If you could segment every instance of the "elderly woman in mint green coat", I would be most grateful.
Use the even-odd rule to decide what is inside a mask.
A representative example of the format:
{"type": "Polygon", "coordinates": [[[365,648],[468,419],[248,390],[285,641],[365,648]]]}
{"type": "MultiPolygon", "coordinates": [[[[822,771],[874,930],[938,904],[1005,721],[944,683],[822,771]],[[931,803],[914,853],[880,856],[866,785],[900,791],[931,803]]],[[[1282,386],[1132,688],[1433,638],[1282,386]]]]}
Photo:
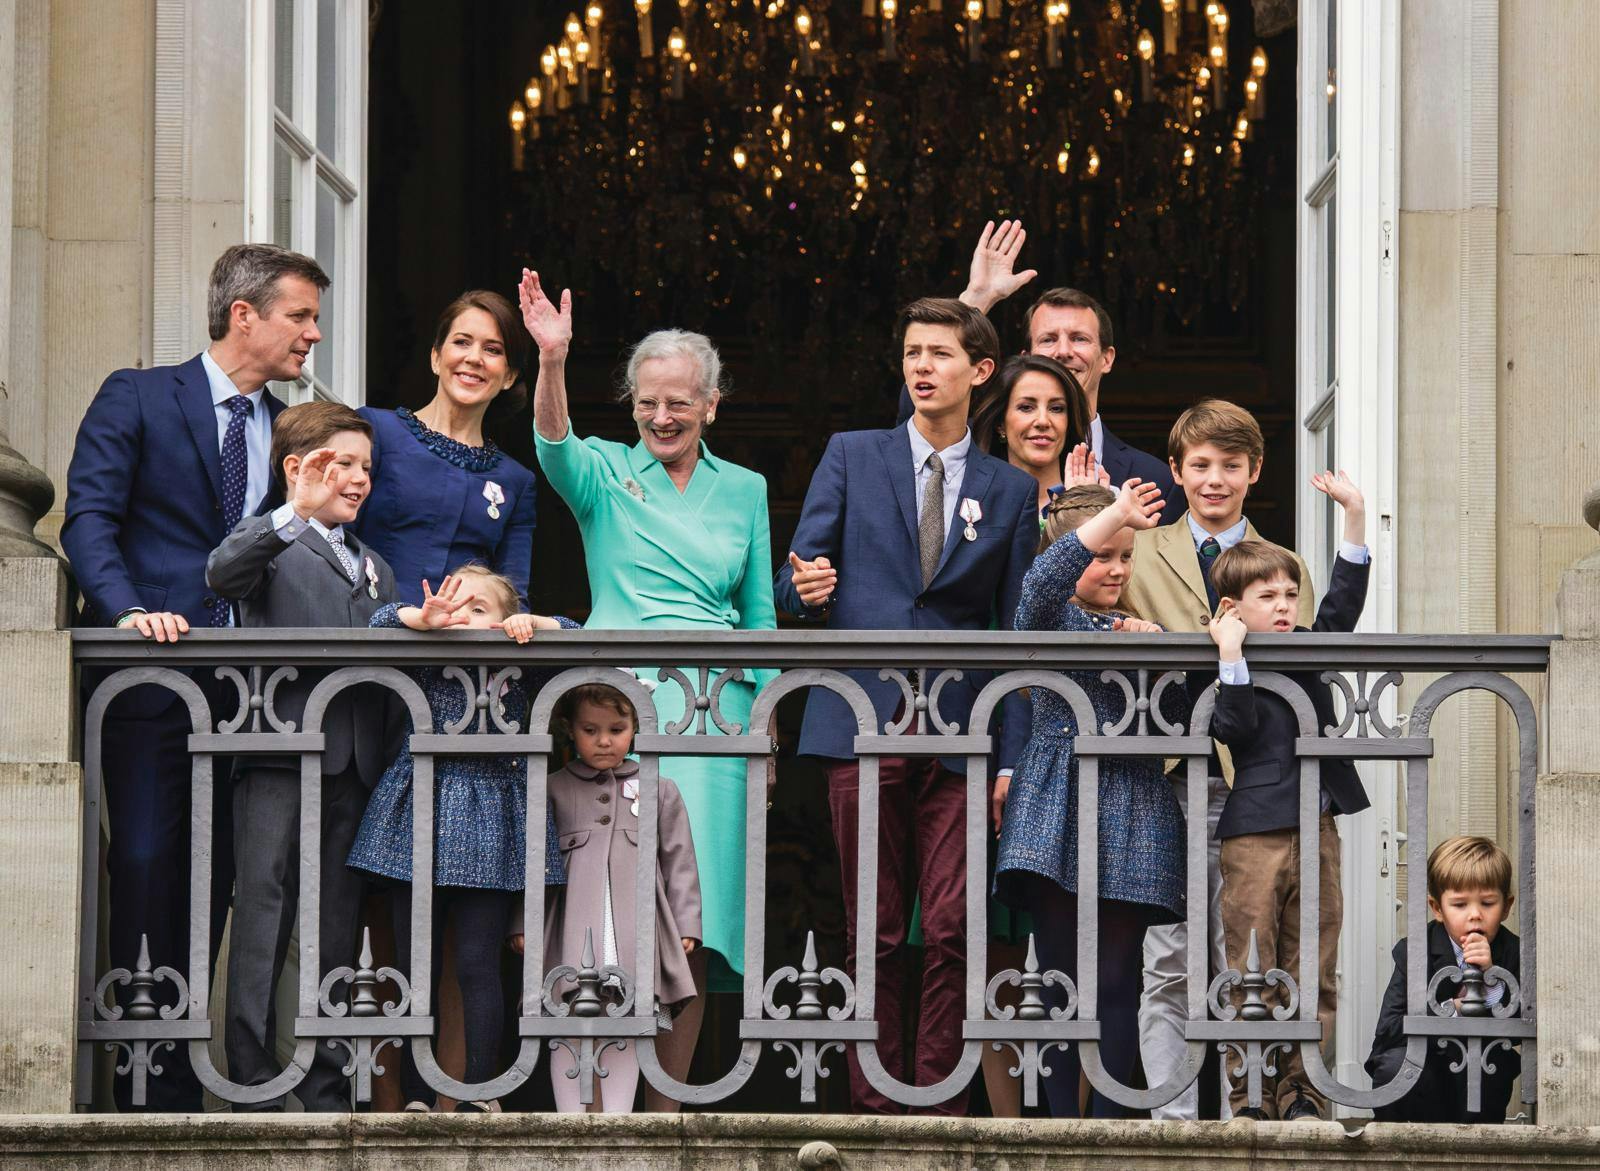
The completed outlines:
{"type": "MultiPolygon", "coordinates": [[[[625,380],[641,442],[632,446],[571,433],[563,368],[572,333],[570,292],[563,292],[559,308],[543,293],[537,275],[525,270],[519,292],[524,321],[540,350],[534,409],[536,454],[547,481],[570,506],[582,530],[592,599],[588,628],[774,629],[775,621],[766,483],[760,474],[712,456],[701,436],[714,419],[720,395],[720,358],[705,336],[678,330],[652,332],[632,350],[625,380]]],[[[744,954],[745,764],[740,757],[677,757],[661,760],[661,770],[676,779],[689,815],[703,898],[703,947],[691,958],[700,992],[738,989],[744,954]]],[[[706,998],[698,996],[657,1044],[665,1070],[681,1080],[686,1076],[706,998]]],[[[728,721],[747,727],[755,692],[774,672],[757,670],[752,681],[723,686],[718,709],[728,721]]],[[[639,677],[652,684],[660,728],[684,716],[685,696],[676,682],[657,683],[657,668],[638,668],[639,677]]],[[[650,1091],[650,1109],[676,1109],[676,1104],[650,1091]]]]}

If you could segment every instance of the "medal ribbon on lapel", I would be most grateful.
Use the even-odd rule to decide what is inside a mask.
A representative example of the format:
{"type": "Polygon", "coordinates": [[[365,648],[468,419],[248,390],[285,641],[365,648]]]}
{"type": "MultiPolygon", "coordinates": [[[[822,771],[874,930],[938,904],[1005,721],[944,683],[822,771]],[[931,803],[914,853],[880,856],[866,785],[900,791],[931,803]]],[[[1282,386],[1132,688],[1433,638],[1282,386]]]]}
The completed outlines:
{"type": "Polygon", "coordinates": [[[975,540],[977,535],[975,524],[982,519],[983,514],[980,503],[975,498],[963,498],[959,507],[959,514],[966,523],[963,533],[964,539],[971,541],[975,540]]]}
{"type": "Polygon", "coordinates": [[[482,494],[488,502],[487,514],[492,519],[499,519],[501,514],[499,506],[505,502],[504,490],[494,481],[490,480],[485,482],[482,494]]]}

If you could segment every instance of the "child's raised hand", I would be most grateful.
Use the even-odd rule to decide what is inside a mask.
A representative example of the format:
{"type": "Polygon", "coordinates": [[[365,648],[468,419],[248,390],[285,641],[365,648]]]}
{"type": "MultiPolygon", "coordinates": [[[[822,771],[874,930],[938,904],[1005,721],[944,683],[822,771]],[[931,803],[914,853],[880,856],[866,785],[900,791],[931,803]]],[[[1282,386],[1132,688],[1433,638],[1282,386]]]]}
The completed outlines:
{"type": "Polygon", "coordinates": [[[466,625],[470,620],[466,614],[459,612],[469,599],[456,599],[461,582],[458,577],[451,575],[446,577],[437,594],[433,592],[427,579],[423,580],[424,601],[421,607],[406,606],[399,609],[397,615],[401,622],[409,628],[418,631],[436,630],[453,626],[466,625]]]}
{"type": "Polygon", "coordinates": [[[1063,485],[1068,488],[1084,485],[1110,485],[1110,474],[1099,464],[1095,455],[1085,443],[1078,443],[1068,454],[1064,465],[1063,478],[1063,485]]]}
{"type": "Polygon", "coordinates": [[[1136,529],[1150,529],[1157,526],[1164,502],[1159,485],[1135,477],[1126,481],[1118,493],[1114,507],[1118,509],[1124,525],[1136,529]]]}
{"type": "Polygon", "coordinates": [[[1221,608],[1207,625],[1207,632],[1217,647],[1221,658],[1231,662],[1241,659],[1247,628],[1238,611],[1225,598],[1221,608]]]}
{"type": "Polygon", "coordinates": [[[290,502],[297,516],[308,520],[324,507],[343,488],[346,477],[345,470],[336,463],[339,454],[331,448],[324,447],[313,450],[301,459],[293,492],[290,502]]]}
{"type": "Polygon", "coordinates": [[[686,956],[692,954],[696,947],[696,942],[693,938],[682,937],[680,941],[686,956]]]}
{"type": "Polygon", "coordinates": [[[1463,962],[1481,969],[1486,969],[1492,965],[1492,958],[1489,944],[1485,936],[1478,932],[1470,932],[1460,941],[1463,954],[1463,962]]]}
{"type": "Polygon", "coordinates": [[[1165,633],[1164,628],[1158,624],[1147,620],[1129,616],[1114,618],[1112,626],[1113,631],[1131,633],[1165,633]]]}
{"type": "Polygon", "coordinates": [[[1327,495],[1343,508],[1364,507],[1364,497],[1358,486],[1353,483],[1344,471],[1333,472],[1325,470],[1311,475],[1310,480],[1313,487],[1327,495]]]}

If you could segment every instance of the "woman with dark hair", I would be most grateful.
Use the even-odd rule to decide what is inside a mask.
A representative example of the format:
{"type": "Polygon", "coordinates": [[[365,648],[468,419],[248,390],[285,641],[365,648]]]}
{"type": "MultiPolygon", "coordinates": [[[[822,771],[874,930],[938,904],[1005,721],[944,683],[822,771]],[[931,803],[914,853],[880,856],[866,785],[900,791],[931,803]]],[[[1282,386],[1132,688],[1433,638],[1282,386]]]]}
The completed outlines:
{"type": "Polygon", "coordinates": [[[1089,414],[1084,394],[1074,375],[1056,360],[1042,355],[1024,354],[1009,358],[992,388],[975,409],[971,425],[974,440],[983,452],[1005,453],[1009,463],[1033,476],[1039,483],[1038,503],[1042,517],[1054,489],[1059,491],[1063,482],[1063,461],[1066,453],[1085,439],[1089,429],[1089,414]]]}
{"type": "Polygon", "coordinates": [[[361,540],[379,552],[394,571],[401,604],[421,605],[423,579],[438,583],[456,566],[475,561],[512,580],[523,602],[527,597],[535,516],[535,474],[499,449],[484,433],[484,421],[491,408],[501,409],[524,396],[517,383],[525,364],[529,340],[517,311],[503,295],[483,289],[462,293],[439,316],[430,359],[438,383],[432,399],[419,410],[360,408],[373,427],[372,492],[354,529],[361,540]]]}

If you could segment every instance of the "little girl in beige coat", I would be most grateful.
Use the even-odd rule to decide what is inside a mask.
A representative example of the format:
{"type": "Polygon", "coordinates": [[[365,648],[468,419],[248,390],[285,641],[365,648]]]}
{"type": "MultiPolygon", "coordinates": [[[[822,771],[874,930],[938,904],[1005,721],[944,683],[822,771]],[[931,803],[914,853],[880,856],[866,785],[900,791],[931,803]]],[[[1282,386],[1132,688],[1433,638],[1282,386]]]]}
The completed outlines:
{"type": "MultiPolygon", "coordinates": [[[[565,964],[581,968],[586,935],[592,933],[595,967],[615,965],[633,974],[636,948],[636,892],[639,834],[638,763],[627,758],[637,726],[632,704],[615,688],[594,684],[581,686],[568,696],[571,714],[567,721],[577,758],[547,780],[558,840],[569,879],[565,888],[557,888],[546,924],[546,963],[549,970],[565,964]]],[[[693,841],[683,800],[674,782],[662,776],[658,785],[658,844],[655,891],[655,997],[666,1021],[697,994],[686,957],[701,940],[701,896],[693,841]]],[[[631,1112],[638,1079],[637,1058],[631,1043],[622,1051],[607,1047],[603,1061],[608,1076],[597,1080],[604,1112],[631,1112]]],[[[558,1046],[552,1056],[552,1078],[557,1107],[564,1112],[580,1112],[578,1083],[566,1074],[575,1066],[571,1052],[558,1046]]],[[[557,985],[557,993],[572,993],[574,984],[557,985]]]]}

